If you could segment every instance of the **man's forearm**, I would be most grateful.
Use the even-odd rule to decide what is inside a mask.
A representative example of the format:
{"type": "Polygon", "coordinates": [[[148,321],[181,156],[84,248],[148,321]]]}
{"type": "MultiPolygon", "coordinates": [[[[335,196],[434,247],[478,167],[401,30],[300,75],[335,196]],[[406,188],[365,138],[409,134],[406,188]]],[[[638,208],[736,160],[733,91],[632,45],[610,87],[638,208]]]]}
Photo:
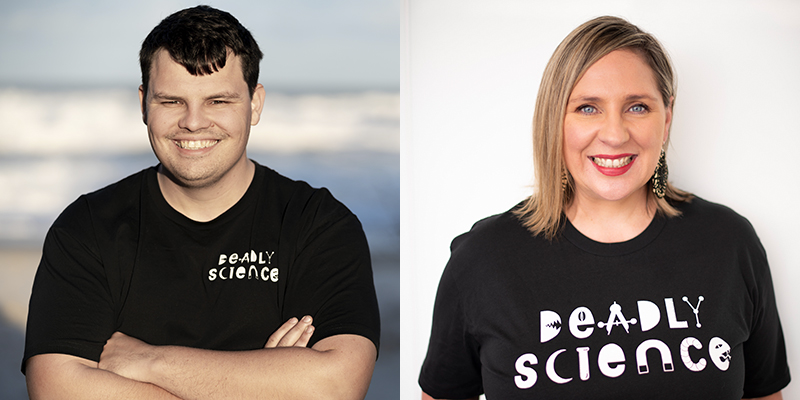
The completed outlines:
{"type": "Polygon", "coordinates": [[[26,377],[30,400],[47,399],[78,399],[85,400],[128,399],[181,400],[162,388],[150,384],[128,379],[108,371],[98,369],[96,362],[64,354],[43,354],[32,357],[27,363],[26,370],[26,377]]]}
{"type": "Polygon", "coordinates": [[[99,363],[77,357],[61,354],[45,354],[32,357],[27,364],[28,385],[31,398],[98,399],[185,399],[310,398],[364,399],[375,362],[376,348],[369,339],[354,335],[338,335],[322,339],[311,349],[305,347],[314,331],[310,317],[300,321],[293,317],[269,337],[265,349],[233,352],[203,350],[176,346],[153,346],[117,331],[105,344],[99,363]]]}
{"type": "Polygon", "coordinates": [[[151,353],[136,362],[135,368],[118,371],[121,375],[156,385],[184,399],[237,399],[260,398],[283,399],[308,398],[364,399],[372,373],[376,352],[374,345],[366,338],[354,335],[338,335],[321,340],[311,349],[303,347],[283,347],[237,352],[215,351],[173,346],[153,346],[146,350],[151,353]]]}

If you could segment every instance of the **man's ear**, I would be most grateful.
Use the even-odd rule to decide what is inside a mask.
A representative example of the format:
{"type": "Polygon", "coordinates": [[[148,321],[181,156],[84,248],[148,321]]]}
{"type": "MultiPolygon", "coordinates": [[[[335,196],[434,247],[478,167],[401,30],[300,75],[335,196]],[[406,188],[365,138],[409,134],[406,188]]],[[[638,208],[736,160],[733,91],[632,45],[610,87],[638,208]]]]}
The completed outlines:
{"type": "Polygon", "coordinates": [[[255,126],[260,120],[260,116],[263,109],[265,98],[265,90],[262,84],[257,84],[251,99],[251,126],[255,126]]]}
{"type": "Polygon", "coordinates": [[[145,125],[147,125],[147,111],[145,102],[146,98],[146,94],[143,85],[140,85],[138,91],[139,95],[140,107],[142,115],[142,119],[145,125]]]}

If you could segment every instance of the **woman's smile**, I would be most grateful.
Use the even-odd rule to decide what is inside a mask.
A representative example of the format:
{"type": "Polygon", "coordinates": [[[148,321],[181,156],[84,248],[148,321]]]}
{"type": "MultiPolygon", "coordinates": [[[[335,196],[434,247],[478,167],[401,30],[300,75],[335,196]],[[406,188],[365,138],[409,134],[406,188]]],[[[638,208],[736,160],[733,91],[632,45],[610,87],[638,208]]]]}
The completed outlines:
{"type": "Polygon", "coordinates": [[[629,154],[624,155],[612,156],[590,156],[589,158],[592,162],[598,171],[607,176],[618,176],[624,174],[632,167],[637,155],[629,154]]]}

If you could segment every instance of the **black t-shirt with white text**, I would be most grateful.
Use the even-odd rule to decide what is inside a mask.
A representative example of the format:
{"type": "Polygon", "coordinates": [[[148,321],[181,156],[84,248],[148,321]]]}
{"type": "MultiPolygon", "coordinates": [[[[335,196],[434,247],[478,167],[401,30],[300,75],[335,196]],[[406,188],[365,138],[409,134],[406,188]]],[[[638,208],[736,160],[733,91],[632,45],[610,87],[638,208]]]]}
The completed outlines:
{"type": "Polygon", "coordinates": [[[592,241],[566,221],[561,235],[552,242],[529,233],[511,211],[487,218],[453,241],[451,257],[442,276],[436,298],[430,342],[419,380],[422,390],[435,398],[469,398],[484,393],[488,399],[736,399],[765,396],[782,389],[790,381],[784,342],[765,253],[750,223],[729,209],[697,198],[690,203],[677,205],[684,214],[674,218],[656,217],[645,231],[630,241],[609,244],[592,241]]]}
{"type": "Polygon", "coordinates": [[[110,334],[120,331],[154,345],[176,345],[219,350],[261,349],[270,335],[290,317],[313,316],[315,329],[309,347],[323,338],[339,334],[358,334],[379,345],[379,317],[367,242],[358,219],[325,189],[314,189],[301,181],[293,181],[257,164],[254,179],[244,196],[223,214],[209,222],[195,222],[171,208],[161,194],[156,177],[156,167],[142,171],[104,189],[80,197],[61,214],[48,232],[30,303],[24,361],[37,354],[50,353],[69,354],[97,361],[110,334]]]}

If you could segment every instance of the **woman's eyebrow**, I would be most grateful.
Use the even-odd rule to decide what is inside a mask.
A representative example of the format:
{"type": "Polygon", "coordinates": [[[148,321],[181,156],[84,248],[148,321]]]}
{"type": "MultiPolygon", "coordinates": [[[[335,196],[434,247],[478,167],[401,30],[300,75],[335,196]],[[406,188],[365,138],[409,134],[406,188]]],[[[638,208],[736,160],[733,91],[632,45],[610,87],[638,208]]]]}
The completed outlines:
{"type": "MultiPolygon", "coordinates": [[[[581,96],[569,99],[568,103],[583,102],[597,102],[602,100],[602,97],[592,96],[581,96]]],[[[648,94],[632,94],[625,97],[625,101],[638,100],[652,100],[650,101],[656,100],[654,97],[648,94]]]]}

